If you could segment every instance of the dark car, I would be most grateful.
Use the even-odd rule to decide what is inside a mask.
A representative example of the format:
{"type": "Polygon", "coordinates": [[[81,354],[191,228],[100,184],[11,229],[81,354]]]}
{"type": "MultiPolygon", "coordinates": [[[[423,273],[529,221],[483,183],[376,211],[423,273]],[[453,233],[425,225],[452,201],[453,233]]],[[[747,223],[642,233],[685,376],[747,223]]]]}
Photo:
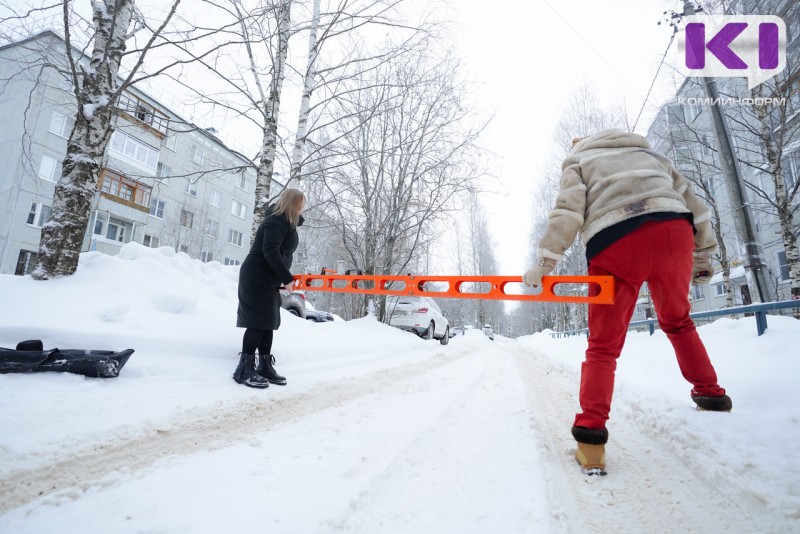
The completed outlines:
{"type": "Polygon", "coordinates": [[[317,322],[324,322],[333,321],[334,319],[333,315],[327,312],[315,309],[313,305],[307,301],[305,303],[305,318],[312,321],[317,322]]]}
{"type": "Polygon", "coordinates": [[[285,289],[281,289],[279,290],[281,297],[281,306],[294,315],[302,318],[306,318],[305,294],[296,292],[291,292],[285,289]]]}

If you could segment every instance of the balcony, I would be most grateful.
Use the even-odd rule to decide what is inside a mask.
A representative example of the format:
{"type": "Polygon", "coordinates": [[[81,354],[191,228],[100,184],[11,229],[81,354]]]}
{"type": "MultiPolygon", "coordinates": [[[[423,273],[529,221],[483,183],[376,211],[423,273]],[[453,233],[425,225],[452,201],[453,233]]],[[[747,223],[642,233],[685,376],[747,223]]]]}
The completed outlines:
{"type": "Polygon", "coordinates": [[[152,106],[132,95],[128,94],[122,94],[116,102],[115,107],[125,116],[131,121],[144,127],[162,139],[168,135],[169,129],[169,120],[167,116],[159,112],[152,106]]]}
{"type": "Polygon", "coordinates": [[[151,186],[142,183],[106,168],[101,169],[97,187],[100,192],[101,196],[143,212],[148,213],[150,208],[151,186]]]}

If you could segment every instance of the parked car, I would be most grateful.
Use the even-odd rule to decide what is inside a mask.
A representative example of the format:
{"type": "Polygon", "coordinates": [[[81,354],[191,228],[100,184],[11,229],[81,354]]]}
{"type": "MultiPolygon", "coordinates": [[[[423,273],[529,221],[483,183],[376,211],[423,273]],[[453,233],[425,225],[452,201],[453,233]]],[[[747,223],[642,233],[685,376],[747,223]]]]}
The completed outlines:
{"type": "Polygon", "coordinates": [[[281,306],[294,315],[302,318],[306,318],[306,311],[305,294],[303,293],[291,291],[284,289],[279,290],[281,297],[281,306]]]}
{"type": "Polygon", "coordinates": [[[324,322],[333,321],[334,319],[333,315],[327,312],[319,310],[316,310],[314,306],[309,302],[305,300],[305,319],[316,322],[324,322]]]}
{"type": "Polygon", "coordinates": [[[425,339],[438,339],[442,345],[448,344],[450,337],[450,329],[448,321],[435,301],[429,297],[415,296],[407,296],[395,297],[387,297],[386,308],[386,313],[389,318],[388,323],[392,326],[414,333],[425,339]]]}
{"type": "Polygon", "coordinates": [[[490,323],[489,325],[488,323],[483,325],[483,332],[490,340],[494,340],[494,335],[493,328],[490,323]]]}

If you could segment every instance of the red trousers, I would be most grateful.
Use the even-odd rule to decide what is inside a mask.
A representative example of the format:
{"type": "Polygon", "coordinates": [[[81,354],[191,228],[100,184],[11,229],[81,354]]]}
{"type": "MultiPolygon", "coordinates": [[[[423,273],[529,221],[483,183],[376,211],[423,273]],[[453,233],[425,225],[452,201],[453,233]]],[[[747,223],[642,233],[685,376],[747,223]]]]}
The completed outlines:
{"type": "Polygon", "coordinates": [[[692,228],[688,221],[682,219],[647,223],[614,243],[590,260],[588,275],[613,275],[615,279],[615,300],[613,305],[589,304],[588,321],[589,331],[588,346],[582,368],[580,390],[580,402],[582,413],[577,414],[574,425],[596,429],[604,428],[608,419],[613,392],[616,363],[622,349],[642,283],[648,282],[660,326],[673,346],[683,377],[693,385],[692,395],[717,396],[726,393],[717,383],[717,376],[704,346],[690,317],[689,289],[692,273],[694,244],[692,228]]]}

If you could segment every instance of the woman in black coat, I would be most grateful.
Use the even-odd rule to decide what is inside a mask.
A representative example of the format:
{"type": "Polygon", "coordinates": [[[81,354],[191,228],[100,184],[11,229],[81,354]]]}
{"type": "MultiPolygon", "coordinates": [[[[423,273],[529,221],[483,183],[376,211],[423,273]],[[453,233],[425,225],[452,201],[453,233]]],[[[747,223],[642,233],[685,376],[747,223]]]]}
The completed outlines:
{"type": "Polygon", "coordinates": [[[237,327],[245,328],[240,360],[233,377],[236,382],[253,388],[267,388],[269,384],[286,385],[286,380],[274,370],[274,358],[271,354],[273,331],[279,329],[281,300],[279,288],[292,283],[293,277],[290,271],[294,252],[298,245],[299,240],[296,228],[303,224],[302,212],[305,202],[304,194],[296,189],[285,189],[281,195],[276,205],[269,207],[264,220],[258,228],[251,249],[240,268],[238,295],[237,327]],[[258,360],[255,354],[258,348],[258,360]]]}

